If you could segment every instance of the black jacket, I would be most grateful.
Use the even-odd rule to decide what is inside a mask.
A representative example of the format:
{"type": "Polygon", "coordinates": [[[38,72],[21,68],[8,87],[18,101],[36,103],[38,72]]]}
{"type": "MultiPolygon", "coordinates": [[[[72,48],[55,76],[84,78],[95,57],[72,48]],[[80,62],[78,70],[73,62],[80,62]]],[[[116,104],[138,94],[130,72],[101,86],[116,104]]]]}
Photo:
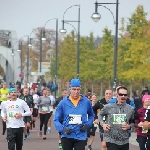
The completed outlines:
{"type": "MultiPolygon", "coordinates": [[[[94,114],[96,111],[96,114],[97,114],[97,110],[101,109],[100,110],[104,107],[104,105],[108,104],[105,99],[105,98],[102,99],[97,101],[97,102],[93,107],[94,114]]],[[[96,116],[98,120],[98,116],[96,115],[96,116]]]]}

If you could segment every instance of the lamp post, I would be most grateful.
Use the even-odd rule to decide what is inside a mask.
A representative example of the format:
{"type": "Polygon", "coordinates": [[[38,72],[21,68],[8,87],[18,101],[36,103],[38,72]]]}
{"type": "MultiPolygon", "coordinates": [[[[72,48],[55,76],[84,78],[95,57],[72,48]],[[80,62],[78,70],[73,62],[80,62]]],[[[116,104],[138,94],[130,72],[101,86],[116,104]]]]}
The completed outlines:
{"type": "Polygon", "coordinates": [[[12,64],[13,64],[12,70],[13,74],[13,82],[15,82],[14,79],[14,49],[12,49],[12,51],[11,55],[13,60],[12,64]]]}
{"type": "Polygon", "coordinates": [[[115,37],[114,52],[114,68],[113,83],[113,87],[114,91],[116,89],[117,77],[117,60],[118,44],[118,8],[119,0],[116,0],[116,3],[100,3],[96,2],[95,5],[95,13],[93,13],[91,17],[92,17],[93,21],[98,22],[100,20],[101,16],[98,12],[98,6],[101,6],[107,9],[108,10],[109,10],[113,17],[115,25],[115,37]],[[114,16],[111,10],[105,6],[103,6],[108,4],[115,4],[116,6],[116,20],[115,22],[114,16]]]}
{"type": "Polygon", "coordinates": [[[78,33],[77,38],[78,36],[77,49],[77,54],[76,58],[77,62],[76,67],[76,77],[79,78],[79,71],[80,67],[79,69],[80,65],[80,5],[72,5],[74,6],[69,6],[71,7],[67,8],[63,15],[62,25],[62,29],[60,29],[60,33],[64,34],[68,31],[64,28],[64,23],[69,22],[78,22],[78,33]],[[68,9],[72,8],[72,7],[76,6],[78,7],[78,20],[64,20],[64,17],[68,9]]]}
{"type": "MultiPolygon", "coordinates": [[[[39,38],[40,44],[40,70],[39,68],[41,74],[42,71],[42,32],[43,32],[41,27],[40,32],[40,40],[39,38]]],[[[30,32],[30,37],[28,47],[32,47],[32,45],[31,40],[32,40],[31,36],[33,32],[34,31],[38,29],[33,29],[31,33],[30,32]]],[[[41,85],[41,75],[40,76],[40,87],[41,85]]]]}
{"type": "Polygon", "coordinates": [[[14,47],[16,44],[17,43],[20,41],[16,41],[13,45],[12,47],[12,51],[11,55],[13,58],[12,66],[13,66],[12,68],[13,72],[12,70],[13,74],[13,82],[15,82],[14,76],[14,58],[15,54],[14,51],[14,47]]]}
{"type": "MultiPolygon", "coordinates": [[[[27,39],[28,41],[27,41],[27,47],[28,47],[28,44],[29,44],[29,36],[28,35],[26,35],[20,38],[19,40],[19,49],[17,49],[17,52],[19,52],[20,53],[20,61],[21,61],[21,76],[23,73],[22,61],[24,60],[22,59],[22,40],[24,37],[27,37],[28,39],[27,39]]],[[[28,53],[29,53],[29,48],[27,48],[27,57],[29,57],[28,53]]],[[[28,69],[27,69],[27,82],[28,82],[28,69]]],[[[21,83],[22,83],[22,79],[23,79],[23,77],[21,77],[21,83]]],[[[28,60],[29,60],[29,59],[28,60]]],[[[28,67],[27,67],[28,68],[28,67]]]]}
{"type": "MultiPolygon", "coordinates": [[[[58,63],[58,19],[57,18],[53,18],[51,19],[50,19],[45,23],[44,28],[45,29],[46,24],[50,21],[55,19],[56,21],[56,34],[55,47],[56,48],[55,53],[55,86],[57,83],[57,77],[58,63]]],[[[42,39],[45,40],[46,40],[45,31],[44,29],[43,31],[43,35],[42,39]]],[[[55,100],[56,98],[56,89],[55,91],[55,100]]]]}

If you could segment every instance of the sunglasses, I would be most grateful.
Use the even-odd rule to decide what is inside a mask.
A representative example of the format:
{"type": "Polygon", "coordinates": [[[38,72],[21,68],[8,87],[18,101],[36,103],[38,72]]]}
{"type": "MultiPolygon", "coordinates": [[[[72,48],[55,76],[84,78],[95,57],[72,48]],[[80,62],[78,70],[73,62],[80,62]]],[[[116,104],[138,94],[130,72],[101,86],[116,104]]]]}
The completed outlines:
{"type": "Polygon", "coordinates": [[[127,94],[118,93],[120,94],[117,95],[122,96],[127,96],[127,94]]]}

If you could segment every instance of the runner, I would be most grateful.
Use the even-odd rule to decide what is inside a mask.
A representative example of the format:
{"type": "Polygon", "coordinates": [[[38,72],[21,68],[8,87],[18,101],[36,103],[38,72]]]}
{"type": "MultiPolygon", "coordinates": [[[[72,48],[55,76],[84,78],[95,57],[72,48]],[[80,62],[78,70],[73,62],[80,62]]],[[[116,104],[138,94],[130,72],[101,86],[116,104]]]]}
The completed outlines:
{"type": "Polygon", "coordinates": [[[35,93],[35,89],[33,88],[31,88],[30,93],[32,95],[33,99],[34,106],[32,116],[32,124],[34,129],[35,127],[35,123],[36,119],[38,116],[38,111],[37,102],[39,98],[39,96],[35,93]]]}
{"type": "Polygon", "coordinates": [[[144,95],[142,99],[143,105],[143,107],[138,110],[137,110],[135,122],[138,128],[137,133],[137,141],[139,144],[140,150],[146,150],[145,146],[147,138],[147,132],[148,130],[143,129],[143,124],[146,110],[148,107],[149,105],[150,107],[150,95],[144,95]]]}
{"type": "Polygon", "coordinates": [[[23,126],[24,128],[23,116],[30,116],[31,114],[31,112],[28,106],[25,102],[18,98],[17,97],[17,90],[14,88],[10,88],[9,91],[11,97],[10,101],[8,101],[5,105],[2,110],[2,114],[1,115],[4,122],[6,122],[7,126],[7,131],[8,149],[11,150],[15,150],[15,143],[16,145],[16,149],[18,150],[22,150],[23,140],[23,126]],[[25,114],[24,112],[25,110],[25,114]]]}
{"type": "MultiPolygon", "coordinates": [[[[2,88],[0,89],[0,105],[1,105],[1,101],[2,102],[7,100],[7,97],[9,90],[10,89],[6,88],[6,83],[2,83],[2,88]]],[[[0,107],[0,112],[1,110],[1,106],[0,107]]]]}
{"type": "Polygon", "coordinates": [[[45,89],[47,88],[43,89],[42,94],[44,96],[40,96],[38,100],[37,106],[39,107],[40,124],[40,130],[38,135],[41,137],[42,135],[42,129],[44,123],[44,131],[43,140],[46,140],[46,134],[48,121],[50,117],[50,111],[49,107],[51,103],[51,101],[49,97],[47,95],[47,89],[45,89]]]}
{"type": "Polygon", "coordinates": [[[80,94],[81,87],[80,80],[78,79],[72,79],[70,83],[70,95],[64,98],[63,99],[59,104],[57,109],[56,110],[54,120],[54,124],[58,132],[61,132],[61,139],[63,150],[72,150],[74,147],[74,150],[85,150],[85,144],[87,136],[87,129],[92,126],[94,115],[91,103],[85,96],[81,95],[80,94]],[[88,118],[87,120],[87,116],[88,114],[88,118]]]}
{"type": "Polygon", "coordinates": [[[51,91],[47,88],[47,95],[50,99],[51,101],[51,105],[49,106],[50,112],[50,117],[48,121],[48,127],[47,132],[50,133],[51,131],[51,117],[53,113],[53,104],[55,103],[55,99],[53,95],[51,95],[51,91]]]}
{"type": "MultiPolygon", "coordinates": [[[[98,126],[97,111],[94,112],[95,113],[95,117],[93,122],[92,127],[88,128],[87,132],[88,142],[88,150],[92,150],[92,147],[91,147],[95,137],[95,133],[98,126]]],[[[94,107],[94,106],[96,102],[96,97],[97,99],[96,94],[92,94],[91,97],[92,106],[94,107]]],[[[92,110],[94,111],[94,109],[92,110]]]]}
{"type": "MultiPolygon", "coordinates": [[[[34,103],[33,102],[33,98],[30,94],[29,96],[29,89],[28,88],[24,88],[23,91],[23,96],[22,94],[19,98],[25,101],[29,107],[31,111],[32,113],[33,111],[34,103]]],[[[32,129],[32,117],[30,116],[25,116],[24,119],[25,126],[24,131],[24,140],[27,140],[27,136],[31,135],[30,134],[30,133],[29,129],[32,129]]]]}
{"type": "Polygon", "coordinates": [[[105,105],[101,111],[100,110],[99,119],[100,123],[104,130],[104,133],[103,140],[106,141],[107,150],[129,150],[129,135],[128,130],[131,129],[132,126],[134,126],[134,111],[133,107],[132,107],[126,103],[127,95],[127,88],[122,86],[117,89],[117,102],[113,104],[109,104],[105,105]],[[103,117],[106,116],[106,121],[107,122],[103,121],[103,117]]]}
{"type": "MultiPolygon", "coordinates": [[[[57,100],[56,98],[55,107],[57,107],[60,102],[63,98],[67,96],[68,92],[67,94],[67,89],[62,89],[61,92],[61,98],[60,96],[57,100]]],[[[61,132],[59,132],[58,135],[59,143],[58,148],[61,149],[62,149],[61,136],[61,132]]],[[[63,121],[63,120],[62,119],[62,121],[63,121]]],[[[60,120],[60,122],[61,122],[61,121],[60,120]]]]}
{"type": "MultiPolygon", "coordinates": [[[[93,108],[94,112],[98,112],[96,113],[98,114],[105,105],[109,103],[108,102],[112,97],[112,90],[109,90],[109,89],[105,91],[105,97],[98,101],[97,102],[94,106],[93,108]]],[[[99,122],[100,137],[101,139],[101,150],[106,150],[107,149],[106,144],[106,143],[103,139],[104,132],[103,128],[100,124],[99,122]]],[[[106,116],[104,116],[103,119],[103,121],[106,121],[106,116]]],[[[98,118],[98,117],[96,114],[97,120],[98,118]]]]}
{"type": "Polygon", "coordinates": [[[146,147],[146,150],[150,150],[150,105],[146,111],[145,116],[144,120],[145,118],[145,120],[143,124],[143,128],[146,130],[148,130],[147,135],[147,139],[145,147],[146,147]]]}

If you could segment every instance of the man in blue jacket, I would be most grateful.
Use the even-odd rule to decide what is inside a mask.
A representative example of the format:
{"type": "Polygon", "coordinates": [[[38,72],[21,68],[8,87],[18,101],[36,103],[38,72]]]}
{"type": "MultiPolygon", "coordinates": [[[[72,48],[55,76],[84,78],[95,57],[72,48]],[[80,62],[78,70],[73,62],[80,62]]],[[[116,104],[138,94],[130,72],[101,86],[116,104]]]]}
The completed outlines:
{"type": "Polygon", "coordinates": [[[63,99],[59,104],[54,117],[54,124],[58,132],[61,132],[61,138],[63,150],[70,150],[74,148],[74,150],[85,150],[85,144],[87,136],[87,130],[92,124],[94,119],[94,115],[91,103],[86,97],[80,94],[81,87],[80,80],[78,79],[72,79],[70,83],[70,95],[64,98],[63,99]],[[63,117],[63,121],[62,119],[63,117]]]}

